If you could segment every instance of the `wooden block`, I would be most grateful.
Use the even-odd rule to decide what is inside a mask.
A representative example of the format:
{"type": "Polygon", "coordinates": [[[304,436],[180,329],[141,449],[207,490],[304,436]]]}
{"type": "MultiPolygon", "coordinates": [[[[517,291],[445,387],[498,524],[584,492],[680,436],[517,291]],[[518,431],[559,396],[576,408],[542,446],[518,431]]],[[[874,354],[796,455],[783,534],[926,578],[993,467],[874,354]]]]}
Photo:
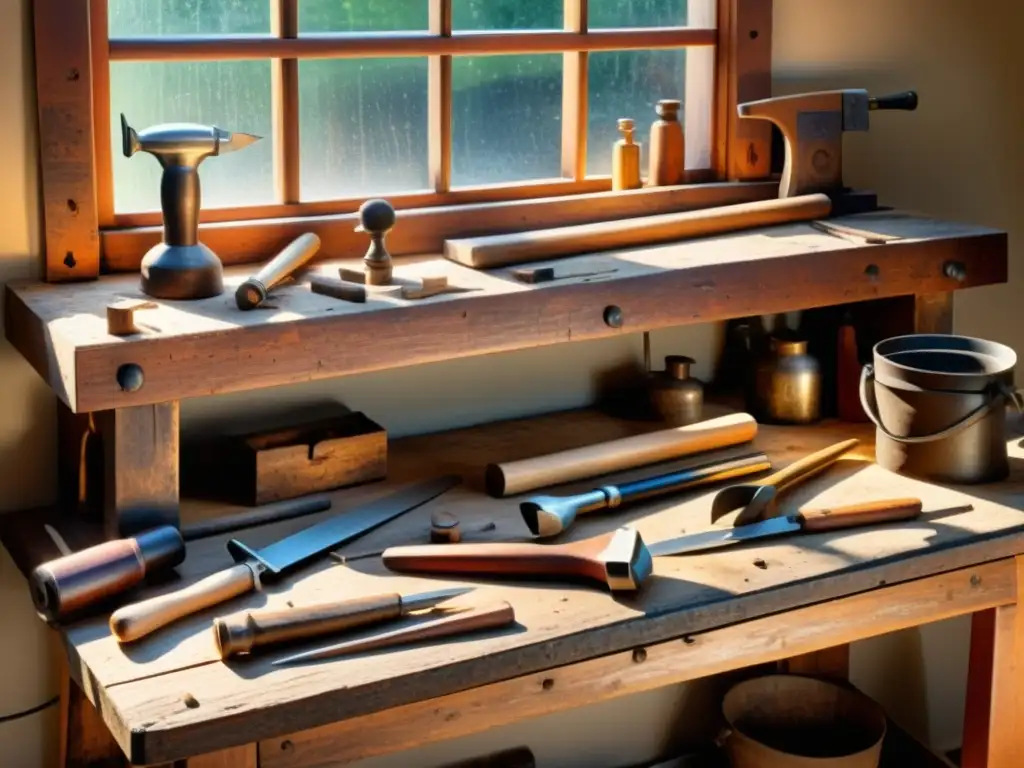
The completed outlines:
{"type": "Polygon", "coordinates": [[[117,336],[125,336],[140,332],[134,321],[135,311],[155,308],[159,305],[152,301],[140,299],[124,299],[107,306],[107,329],[109,334],[117,336]]]}
{"type": "Polygon", "coordinates": [[[411,300],[425,298],[451,292],[461,292],[465,290],[454,286],[449,286],[447,276],[433,276],[423,277],[418,284],[410,285],[403,285],[401,289],[401,294],[402,298],[411,300]]]}
{"type": "Polygon", "coordinates": [[[342,281],[366,285],[366,276],[364,272],[360,270],[356,270],[342,267],[343,268],[339,268],[339,276],[342,281]]]}
{"type": "Polygon", "coordinates": [[[224,436],[186,446],[183,452],[185,485],[189,493],[249,505],[258,505],[380,479],[387,475],[387,431],[363,414],[356,412],[322,418],[299,421],[290,426],[224,436]]]}
{"type": "Polygon", "coordinates": [[[354,303],[365,303],[367,295],[365,286],[341,279],[336,279],[328,276],[316,275],[310,275],[310,290],[315,293],[354,303]]]}

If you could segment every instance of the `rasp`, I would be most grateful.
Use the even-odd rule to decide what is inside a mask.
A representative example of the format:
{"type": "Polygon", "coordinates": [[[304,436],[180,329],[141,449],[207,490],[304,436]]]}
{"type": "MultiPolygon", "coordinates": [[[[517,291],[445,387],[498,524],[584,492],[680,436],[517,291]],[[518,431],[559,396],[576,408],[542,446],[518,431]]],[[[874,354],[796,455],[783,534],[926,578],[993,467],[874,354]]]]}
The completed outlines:
{"type": "Polygon", "coordinates": [[[830,508],[802,510],[794,514],[772,518],[760,522],[703,531],[655,543],[648,547],[652,556],[664,556],[694,553],[765,538],[805,531],[810,532],[823,532],[887,522],[913,519],[921,513],[922,503],[919,498],[900,498],[830,508]]]}
{"type": "Polygon", "coordinates": [[[286,571],[330,550],[359,537],[387,522],[432,500],[461,482],[459,477],[446,476],[433,480],[409,485],[395,493],[373,501],[357,509],[349,510],[286,537],[259,550],[254,550],[235,538],[227,541],[227,549],[237,564],[207,577],[183,589],[122,607],[113,613],[110,619],[111,632],[121,642],[130,642],[172,622],[232,598],[260,588],[261,582],[278,578],[286,571]]]}

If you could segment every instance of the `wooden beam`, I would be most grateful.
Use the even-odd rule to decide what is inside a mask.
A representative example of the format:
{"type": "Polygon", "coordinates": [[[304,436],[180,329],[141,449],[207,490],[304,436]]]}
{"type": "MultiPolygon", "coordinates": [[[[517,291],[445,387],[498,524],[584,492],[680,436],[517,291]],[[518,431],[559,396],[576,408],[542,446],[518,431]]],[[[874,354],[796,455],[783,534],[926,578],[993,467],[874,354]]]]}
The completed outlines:
{"type": "Polygon", "coordinates": [[[94,180],[96,144],[94,139],[90,2],[67,3],[60,0],[34,0],[36,83],[39,120],[39,144],[45,230],[45,279],[55,282],[92,279],[99,275],[98,205],[94,180]]]}
{"type": "Polygon", "coordinates": [[[505,30],[494,32],[470,32],[456,33],[449,37],[425,32],[399,32],[383,34],[307,34],[292,40],[263,35],[116,38],[110,41],[110,58],[119,61],[203,61],[248,60],[272,58],[323,59],[379,57],[410,57],[444,55],[498,55],[576,51],[645,50],[716,45],[716,29],[687,28],[615,29],[581,33],[562,31],[505,30]]]}
{"type": "MultiPolygon", "coordinates": [[[[429,57],[428,64],[428,172],[432,188],[436,193],[443,194],[449,192],[451,187],[452,141],[452,55],[438,55],[429,57]]],[[[452,0],[429,0],[429,33],[450,39],[452,33],[452,0]]]]}
{"type": "MultiPolygon", "coordinates": [[[[272,59],[271,82],[273,139],[273,169],[277,202],[288,204],[298,203],[300,199],[300,142],[299,119],[299,81],[298,60],[291,58],[272,59]]],[[[271,17],[272,33],[280,39],[295,39],[298,35],[298,0],[271,0],[271,17]]]]}
{"type": "Polygon", "coordinates": [[[258,768],[259,763],[256,743],[254,743],[209,753],[188,759],[186,768],[258,768]]]}
{"type": "Polygon", "coordinates": [[[112,538],[128,536],[159,525],[178,525],[179,479],[179,405],[177,401],[156,404],[119,408],[96,414],[104,451],[104,496],[105,500],[104,521],[107,537],[112,538]]]}
{"type": "Polygon", "coordinates": [[[918,333],[939,334],[949,334],[953,333],[954,315],[954,295],[952,291],[938,293],[926,294],[919,294],[914,297],[914,332],[918,333]]]}
{"type": "Polygon", "coordinates": [[[849,680],[850,650],[849,643],[844,643],[807,654],[796,656],[784,660],[779,664],[781,671],[789,674],[802,675],[839,680],[849,680]]]}
{"type": "Polygon", "coordinates": [[[128,764],[123,751],[113,737],[93,703],[87,698],[75,681],[70,678],[66,660],[61,658],[60,733],[59,768],[127,768],[128,764]]]}
{"type": "MultiPolygon", "coordinates": [[[[716,96],[717,81],[721,76],[717,71],[719,64],[719,52],[722,47],[721,42],[715,47],[688,48],[685,52],[684,127],[686,142],[685,168],[712,168],[716,173],[716,178],[724,180],[724,175],[716,165],[716,132],[724,135],[724,124],[715,115],[721,105],[716,96]]],[[[690,25],[700,27],[716,27],[718,23],[718,0],[690,0],[688,7],[688,21],[690,25]]]]}
{"type": "Polygon", "coordinates": [[[89,0],[89,7],[91,34],[91,58],[94,150],[95,158],[95,180],[98,227],[111,227],[114,223],[115,217],[110,109],[110,82],[108,6],[109,0],[89,0]]]}
{"type": "MultiPolygon", "coordinates": [[[[586,175],[588,116],[588,54],[585,50],[563,53],[561,172],[564,177],[581,181],[586,175]]],[[[588,31],[588,0],[564,0],[563,8],[565,31],[585,35],[588,31]]]]}
{"type": "MultiPolygon", "coordinates": [[[[1024,715],[1024,615],[1018,603],[974,613],[972,624],[963,743],[960,765],[964,768],[1016,768],[1024,764],[1024,733],[1020,730],[1024,715]]],[[[1024,574],[1024,557],[1018,556],[1016,560],[1016,582],[1019,590],[1024,574]]]]}
{"type": "Polygon", "coordinates": [[[351,762],[471,734],[530,718],[617,698],[664,686],[811,652],[974,611],[980,606],[1006,605],[1015,599],[1014,561],[1001,561],[914,581],[681,638],[371,714],[260,743],[261,768],[298,768],[328,760],[351,762]],[[282,742],[289,741],[290,747],[282,750],[282,742]]]}
{"type": "Polygon", "coordinates": [[[729,0],[730,7],[725,20],[728,25],[721,33],[726,36],[729,55],[727,109],[729,121],[727,131],[727,178],[737,180],[761,179],[769,177],[771,169],[771,125],[765,121],[739,118],[736,109],[736,104],[771,97],[771,70],[772,0],[729,0]]]}

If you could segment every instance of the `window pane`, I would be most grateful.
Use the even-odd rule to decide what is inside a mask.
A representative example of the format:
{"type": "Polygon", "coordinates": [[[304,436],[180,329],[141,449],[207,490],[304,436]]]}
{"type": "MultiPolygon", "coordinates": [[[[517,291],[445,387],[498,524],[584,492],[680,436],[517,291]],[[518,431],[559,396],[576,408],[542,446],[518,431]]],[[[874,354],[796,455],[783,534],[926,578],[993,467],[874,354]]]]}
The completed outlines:
{"type": "Polygon", "coordinates": [[[452,120],[453,185],[460,186],[556,177],[560,175],[562,74],[562,56],[558,54],[454,57],[452,68],[453,91],[452,120]]]}
{"type": "Polygon", "coordinates": [[[109,32],[111,37],[160,36],[199,34],[211,34],[270,33],[270,0],[109,0],[109,32]]]}
{"type": "Polygon", "coordinates": [[[428,0],[299,0],[299,32],[355,32],[378,31],[409,31],[426,30],[428,26],[428,0]]]}
{"type": "MultiPolygon", "coordinates": [[[[684,99],[686,50],[602,52],[594,52],[589,56],[587,174],[611,174],[612,145],[619,137],[617,126],[618,118],[626,117],[634,119],[636,126],[635,140],[641,143],[641,171],[645,176],[648,162],[647,151],[650,126],[657,117],[653,108],[659,99],[684,99]]],[[[684,121],[684,114],[680,113],[680,121],[684,121]]]]}
{"type": "Polygon", "coordinates": [[[561,29],[563,24],[562,0],[532,0],[528,3],[521,0],[452,0],[453,29],[462,31],[477,30],[544,29],[561,29]]]}
{"type": "Polygon", "coordinates": [[[589,0],[589,25],[591,29],[602,28],[656,27],[686,26],[688,17],[688,0],[589,0]]]}
{"type": "Polygon", "coordinates": [[[303,199],[328,199],[394,191],[422,190],[428,187],[427,148],[427,58],[378,58],[374,59],[299,61],[300,94],[301,192],[303,199]]]}
{"type": "Polygon", "coordinates": [[[273,202],[271,116],[270,107],[270,63],[265,61],[240,61],[236,62],[172,62],[156,63],[112,62],[111,67],[111,139],[113,158],[115,208],[119,211],[159,210],[161,168],[155,158],[141,152],[128,159],[122,155],[119,114],[124,113],[130,125],[138,130],[167,122],[195,122],[215,125],[226,130],[252,133],[265,138],[240,151],[205,159],[200,167],[202,206],[206,208],[273,202]]]}

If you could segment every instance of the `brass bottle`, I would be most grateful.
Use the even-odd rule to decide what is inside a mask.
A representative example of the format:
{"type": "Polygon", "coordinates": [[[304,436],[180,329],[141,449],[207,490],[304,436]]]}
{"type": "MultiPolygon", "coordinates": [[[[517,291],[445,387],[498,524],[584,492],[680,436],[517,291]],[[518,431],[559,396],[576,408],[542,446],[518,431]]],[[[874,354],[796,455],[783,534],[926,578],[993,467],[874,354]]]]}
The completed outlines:
{"type": "Polygon", "coordinates": [[[670,355],[665,358],[665,370],[650,374],[649,395],[652,411],[669,426],[683,426],[700,421],[703,403],[703,384],[697,379],[690,377],[690,366],[696,362],[688,356],[670,355]]]}
{"type": "Polygon", "coordinates": [[[759,422],[785,424],[808,424],[819,420],[820,406],[821,372],[819,362],[808,353],[807,341],[784,339],[773,337],[771,341],[772,353],[757,365],[755,377],[755,402],[754,414],[759,422]]]}
{"type": "Polygon", "coordinates": [[[652,125],[650,134],[648,186],[666,186],[682,184],[684,177],[685,145],[683,128],[679,120],[680,100],[664,99],[657,102],[656,111],[659,117],[652,125]]]}
{"type": "Polygon", "coordinates": [[[612,180],[613,190],[640,189],[642,185],[640,169],[640,145],[635,143],[633,139],[635,124],[633,120],[628,118],[620,118],[617,123],[618,129],[623,136],[613,144],[612,180]]]}

